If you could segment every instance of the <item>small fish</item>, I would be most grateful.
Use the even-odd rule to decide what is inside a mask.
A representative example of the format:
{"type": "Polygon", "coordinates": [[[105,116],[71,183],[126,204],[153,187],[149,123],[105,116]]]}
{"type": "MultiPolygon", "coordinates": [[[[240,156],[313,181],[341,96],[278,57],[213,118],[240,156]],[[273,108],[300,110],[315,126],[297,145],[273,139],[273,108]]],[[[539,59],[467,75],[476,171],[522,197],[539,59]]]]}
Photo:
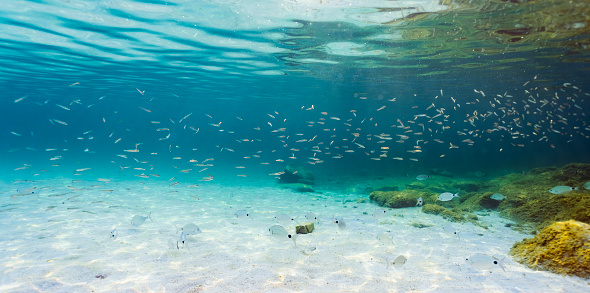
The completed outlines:
{"type": "Polygon", "coordinates": [[[289,216],[284,214],[279,214],[274,217],[275,220],[280,223],[287,226],[290,225],[295,224],[295,218],[289,216]]]}
{"type": "Polygon", "coordinates": [[[460,240],[459,233],[453,226],[449,225],[445,225],[444,227],[443,225],[443,230],[448,233],[457,236],[460,240]]]}
{"type": "Polygon", "coordinates": [[[344,230],[346,228],[346,224],[344,220],[342,218],[338,219],[337,220],[334,216],[333,219],[333,223],[338,225],[338,227],[340,230],[344,230]]]}
{"type": "Polygon", "coordinates": [[[377,237],[377,239],[381,242],[389,244],[389,243],[393,244],[393,239],[385,232],[381,232],[377,237]]]}
{"type": "Polygon", "coordinates": [[[501,200],[505,199],[505,196],[499,193],[495,193],[491,195],[490,198],[498,201],[503,201],[501,200]]]}
{"type": "Polygon", "coordinates": [[[590,190],[590,181],[588,182],[586,182],[583,186],[585,189],[590,190]]]}
{"type": "Polygon", "coordinates": [[[563,194],[568,193],[574,190],[578,190],[578,187],[562,186],[555,186],[549,190],[550,193],[555,194],[563,194]]]}
{"type": "Polygon", "coordinates": [[[292,235],[283,227],[279,225],[274,225],[269,228],[269,230],[270,234],[277,239],[283,240],[292,239],[296,247],[296,238],[299,236],[296,234],[292,235]]]}
{"type": "Polygon", "coordinates": [[[195,235],[203,232],[201,230],[196,224],[190,223],[181,228],[181,229],[187,236],[190,235],[195,235]]]}
{"type": "Polygon", "coordinates": [[[110,238],[114,240],[117,239],[118,235],[118,232],[116,228],[114,229],[109,233],[111,234],[110,238]]]}
{"type": "Polygon", "coordinates": [[[420,175],[416,176],[416,179],[419,180],[425,180],[430,178],[432,176],[428,175],[420,175]]]}
{"type": "MultiPolygon", "coordinates": [[[[391,261],[391,263],[394,267],[399,268],[403,266],[407,261],[407,259],[405,256],[401,255],[397,256],[392,263],[391,261]]],[[[387,268],[389,267],[390,263],[388,259],[386,257],[387,264],[387,268]]]]}
{"type": "Polygon", "coordinates": [[[131,223],[131,224],[135,226],[139,226],[143,224],[148,218],[153,222],[153,221],[151,218],[151,211],[150,214],[148,216],[144,216],[136,215],[132,218],[131,223]]]}
{"type": "Polygon", "coordinates": [[[182,247],[186,249],[188,249],[186,238],[186,235],[184,231],[180,232],[179,241],[177,241],[177,249],[180,249],[180,244],[182,244],[182,247]]]}
{"type": "Polygon", "coordinates": [[[317,222],[317,216],[312,212],[310,212],[306,214],[305,217],[308,221],[313,222],[317,222]]]}
{"type": "Polygon", "coordinates": [[[234,213],[234,214],[238,219],[243,218],[251,218],[251,214],[244,210],[239,210],[234,213]]]}
{"type": "Polygon", "coordinates": [[[505,273],[505,268],[503,267],[503,263],[505,259],[505,256],[501,261],[496,258],[483,254],[479,253],[476,253],[465,260],[474,267],[481,270],[490,270],[497,266],[499,266],[505,273]]]}
{"type": "Polygon", "coordinates": [[[20,102],[28,97],[28,95],[24,96],[20,98],[15,99],[14,102],[15,103],[16,103],[20,102]]]}
{"type": "Polygon", "coordinates": [[[452,194],[454,193],[446,192],[444,193],[443,193],[438,196],[438,200],[441,201],[449,201],[456,197],[459,198],[458,193],[452,194]]]}
{"type": "Polygon", "coordinates": [[[377,219],[379,219],[383,217],[387,212],[387,210],[383,209],[377,209],[373,212],[372,216],[377,219]]]}
{"type": "Polygon", "coordinates": [[[415,206],[417,206],[421,207],[423,204],[423,198],[421,197],[420,196],[417,200],[417,202],[415,206]]]}

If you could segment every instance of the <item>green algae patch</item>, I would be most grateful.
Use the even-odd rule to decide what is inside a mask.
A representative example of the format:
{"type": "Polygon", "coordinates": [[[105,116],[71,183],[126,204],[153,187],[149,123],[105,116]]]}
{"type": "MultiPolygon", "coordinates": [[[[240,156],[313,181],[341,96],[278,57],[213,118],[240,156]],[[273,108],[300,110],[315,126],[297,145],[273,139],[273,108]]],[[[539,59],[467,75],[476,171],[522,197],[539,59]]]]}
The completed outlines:
{"type": "Polygon", "coordinates": [[[430,214],[439,215],[444,211],[447,210],[445,207],[439,205],[433,204],[426,204],[422,206],[422,212],[430,214]]]}
{"type": "Polygon", "coordinates": [[[486,212],[492,210],[498,211],[501,216],[515,221],[518,225],[513,225],[513,229],[517,230],[538,231],[554,222],[572,219],[590,224],[590,190],[584,189],[582,185],[590,180],[590,164],[582,164],[576,163],[560,167],[545,167],[533,169],[528,172],[518,173],[513,173],[487,180],[481,179],[458,179],[445,176],[435,175],[426,180],[417,180],[411,183],[396,187],[404,190],[394,191],[374,191],[369,195],[372,201],[384,207],[396,208],[415,207],[417,198],[422,197],[424,204],[421,212],[438,215],[450,220],[458,222],[469,221],[481,226],[479,219],[473,212],[486,212]],[[458,192],[460,197],[446,202],[438,201],[438,195],[443,192],[458,192]],[[563,194],[554,194],[548,191],[553,187],[562,185],[579,188],[563,194]],[[502,195],[500,200],[492,198],[495,192],[502,195]]]}
{"type": "Polygon", "coordinates": [[[534,269],[551,271],[555,273],[578,276],[584,278],[590,278],[590,225],[577,221],[570,220],[565,222],[557,222],[550,225],[541,230],[537,236],[515,243],[510,253],[516,261],[534,269]]]}
{"type": "Polygon", "coordinates": [[[450,209],[444,207],[436,204],[426,204],[422,206],[422,212],[426,213],[431,214],[439,215],[448,220],[455,222],[465,222],[468,218],[465,217],[465,212],[460,210],[456,208],[450,209]]]}
{"type": "Polygon", "coordinates": [[[425,194],[423,192],[416,190],[405,190],[403,191],[375,191],[370,194],[370,199],[378,203],[379,205],[391,208],[401,208],[412,207],[416,206],[418,198],[423,196],[425,194]]]}
{"type": "Polygon", "coordinates": [[[534,169],[524,174],[511,174],[494,179],[501,187],[498,192],[506,196],[506,199],[499,203],[498,208],[502,216],[509,218],[518,222],[531,224],[538,231],[554,222],[572,220],[590,223],[590,192],[583,189],[582,184],[590,179],[590,164],[569,164],[561,168],[548,167],[534,169]],[[551,194],[548,189],[560,185],[565,185],[580,188],[564,194],[551,194]]]}
{"type": "Polygon", "coordinates": [[[491,192],[487,192],[477,199],[477,204],[483,208],[490,209],[497,209],[501,202],[501,201],[493,199],[491,197],[493,193],[491,192]]]}

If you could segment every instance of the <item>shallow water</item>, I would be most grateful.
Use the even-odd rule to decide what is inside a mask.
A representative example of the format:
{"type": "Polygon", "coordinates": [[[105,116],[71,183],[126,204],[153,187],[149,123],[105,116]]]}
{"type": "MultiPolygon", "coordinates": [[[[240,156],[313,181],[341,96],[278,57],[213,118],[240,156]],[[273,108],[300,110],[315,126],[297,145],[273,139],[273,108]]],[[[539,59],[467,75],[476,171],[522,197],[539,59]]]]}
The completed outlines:
{"type": "Polygon", "coordinates": [[[531,270],[506,257],[514,242],[530,236],[505,227],[512,223],[491,211],[476,211],[480,225],[451,223],[441,217],[422,213],[420,208],[388,209],[385,216],[376,220],[372,215],[379,206],[369,200],[368,189],[383,186],[403,188],[418,181],[418,175],[452,176],[453,180],[485,180],[538,167],[590,161],[587,148],[590,131],[588,120],[588,2],[536,1],[256,1],[52,1],[7,1],[0,8],[0,220],[5,228],[0,239],[0,292],[126,292],[130,291],[215,292],[274,291],[455,292],[585,291],[587,280],[531,270]],[[297,244],[272,237],[268,231],[280,213],[302,222],[310,210],[320,217],[315,232],[297,237],[297,244]],[[305,166],[315,175],[315,192],[302,193],[283,188],[276,181],[289,162],[305,166]],[[464,260],[477,252],[502,260],[506,269],[478,270],[464,260]],[[179,243],[181,227],[193,222],[203,233],[186,236],[186,244],[179,243]],[[135,215],[150,217],[138,227],[130,223],[135,215]],[[401,267],[390,263],[401,254],[408,259],[401,267]],[[235,218],[237,210],[246,210],[252,217],[235,218]],[[339,229],[332,219],[344,219],[347,228],[339,229]],[[117,239],[109,238],[115,228],[117,239]]]}

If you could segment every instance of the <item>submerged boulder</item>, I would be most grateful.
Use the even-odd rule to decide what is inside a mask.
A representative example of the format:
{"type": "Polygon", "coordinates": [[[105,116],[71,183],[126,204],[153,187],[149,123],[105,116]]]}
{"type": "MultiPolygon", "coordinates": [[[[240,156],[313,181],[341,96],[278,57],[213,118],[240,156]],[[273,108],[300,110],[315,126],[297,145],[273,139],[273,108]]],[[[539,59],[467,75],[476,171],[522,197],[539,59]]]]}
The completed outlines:
{"type": "Polygon", "coordinates": [[[314,229],[314,223],[310,222],[303,222],[305,223],[298,224],[295,229],[296,230],[296,234],[305,234],[312,233],[314,229]]]}
{"type": "Polygon", "coordinates": [[[292,163],[290,163],[284,169],[284,173],[280,175],[278,179],[279,183],[299,183],[309,185],[313,185],[315,177],[313,173],[304,167],[300,165],[292,163]]]}
{"type": "Polygon", "coordinates": [[[590,225],[577,221],[572,220],[563,222],[557,222],[550,225],[541,230],[537,236],[515,243],[510,252],[515,260],[534,269],[548,270],[560,274],[575,275],[584,278],[590,278],[590,225]]]}
{"type": "Polygon", "coordinates": [[[397,208],[416,207],[418,198],[427,196],[424,192],[417,190],[413,190],[407,189],[402,191],[374,191],[370,193],[370,199],[376,202],[381,206],[392,208],[397,208]]]}

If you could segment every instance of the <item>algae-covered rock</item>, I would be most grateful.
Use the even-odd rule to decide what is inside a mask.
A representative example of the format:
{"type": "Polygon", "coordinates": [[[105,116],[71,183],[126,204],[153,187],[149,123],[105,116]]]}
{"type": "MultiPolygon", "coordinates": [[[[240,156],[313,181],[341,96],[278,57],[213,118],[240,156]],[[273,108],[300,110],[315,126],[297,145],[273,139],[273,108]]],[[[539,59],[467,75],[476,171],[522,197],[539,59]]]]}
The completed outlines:
{"type": "Polygon", "coordinates": [[[415,190],[405,190],[401,191],[375,191],[370,194],[370,199],[378,203],[379,205],[392,208],[399,208],[412,207],[416,206],[417,200],[420,196],[421,198],[424,194],[422,192],[415,190]]]}
{"type": "Polygon", "coordinates": [[[305,234],[312,233],[314,229],[314,223],[310,222],[303,222],[305,223],[298,224],[295,229],[296,230],[296,234],[305,234]]]}
{"type": "MultiPolygon", "coordinates": [[[[454,221],[476,221],[476,216],[469,213],[487,209],[495,209],[503,216],[537,231],[554,222],[572,219],[590,224],[590,192],[582,186],[590,180],[590,164],[574,163],[560,168],[552,167],[536,168],[529,172],[513,173],[488,180],[481,179],[475,180],[465,180],[450,178],[442,176],[433,176],[427,180],[415,181],[402,187],[403,190],[385,192],[377,190],[370,194],[370,199],[382,206],[394,208],[415,207],[417,198],[422,197],[425,203],[436,203],[436,205],[426,205],[422,208],[422,212],[440,215],[454,221]],[[551,194],[548,189],[561,185],[565,185],[579,188],[568,193],[562,194],[551,194]],[[460,198],[456,200],[441,202],[436,198],[443,192],[459,192],[460,198]],[[502,200],[498,200],[493,198],[494,193],[503,194],[502,200]]],[[[479,222],[474,223],[481,226],[479,222]]]]}
{"type": "Polygon", "coordinates": [[[430,224],[426,224],[418,222],[415,222],[410,224],[412,226],[420,229],[423,228],[433,227],[435,225],[430,224]]]}
{"type": "Polygon", "coordinates": [[[590,164],[572,163],[574,164],[569,164],[557,170],[552,174],[552,178],[563,182],[572,181],[577,182],[581,182],[586,181],[590,179],[590,164]]]}
{"type": "Polygon", "coordinates": [[[290,163],[284,169],[284,173],[280,175],[278,179],[279,183],[300,183],[308,185],[313,185],[315,177],[313,173],[304,167],[298,164],[290,163]]]}
{"type": "Polygon", "coordinates": [[[487,199],[488,192],[499,192],[507,197],[498,204],[497,209],[503,216],[520,223],[531,225],[536,231],[554,222],[572,219],[590,224],[590,195],[580,188],[586,180],[590,179],[590,164],[581,164],[575,163],[559,168],[551,167],[537,168],[525,173],[514,173],[499,177],[491,180],[493,186],[498,186],[495,190],[483,193],[479,201],[480,206],[484,208],[493,208],[493,202],[487,199]],[[580,189],[564,194],[551,194],[548,189],[562,185],[566,185],[579,188],[580,189]]]}
{"type": "Polygon", "coordinates": [[[486,192],[488,193],[484,193],[479,199],[478,203],[481,207],[489,209],[497,209],[501,202],[502,201],[492,198],[493,193],[491,192],[486,192]]]}
{"type": "Polygon", "coordinates": [[[541,230],[537,236],[515,243],[510,252],[514,257],[515,260],[534,269],[548,270],[557,273],[571,275],[575,275],[584,278],[590,278],[590,225],[577,221],[570,220],[565,222],[556,222],[541,230]]]}
{"type": "Polygon", "coordinates": [[[439,215],[448,220],[456,222],[463,222],[468,221],[485,228],[488,228],[477,222],[478,219],[477,215],[473,214],[461,209],[462,208],[456,207],[451,209],[435,204],[426,204],[422,206],[422,212],[426,213],[431,214],[439,215]]]}
{"type": "Polygon", "coordinates": [[[426,204],[422,206],[422,212],[430,214],[440,215],[443,211],[448,210],[444,207],[439,205],[433,204],[426,204]]]}

